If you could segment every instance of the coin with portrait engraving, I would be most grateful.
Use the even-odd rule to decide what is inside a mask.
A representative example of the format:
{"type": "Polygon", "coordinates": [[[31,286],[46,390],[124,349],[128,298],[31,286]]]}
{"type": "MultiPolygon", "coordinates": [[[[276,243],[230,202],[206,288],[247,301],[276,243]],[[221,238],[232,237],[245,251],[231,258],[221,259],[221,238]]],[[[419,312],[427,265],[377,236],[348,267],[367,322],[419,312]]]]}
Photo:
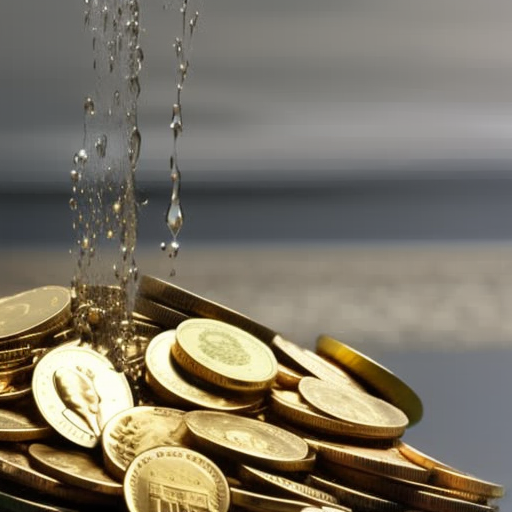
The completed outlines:
{"type": "Polygon", "coordinates": [[[150,510],[157,510],[178,511],[182,510],[197,511],[228,512],[230,501],[229,486],[222,472],[214,462],[198,452],[185,448],[160,446],[147,450],[135,457],[128,467],[124,480],[124,492],[126,504],[130,512],[146,512],[150,510]]]}
{"type": "Polygon", "coordinates": [[[133,407],[133,400],[130,388],[124,374],[116,372],[109,360],[97,352],[84,347],[64,346],[52,350],[42,357],[34,370],[32,382],[32,389],[37,406],[48,423],[64,437],[80,446],[92,448],[98,443],[103,427],[111,417],[123,410],[133,407]]]}
{"type": "Polygon", "coordinates": [[[187,430],[183,420],[184,412],[180,410],[162,407],[138,406],[121,412],[114,416],[105,426],[102,433],[102,441],[103,457],[106,469],[115,478],[121,481],[130,462],[140,453],[148,449],[158,446],[181,446],[182,439],[187,430]]]}
{"type": "Polygon", "coordinates": [[[270,387],[277,374],[277,361],[273,353],[268,346],[258,339],[245,331],[220,321],[208,319],[190,319],[180,324],[176,330],[176,342],[172,349],[172,353],[177,362],[189,372],[204,380],[221,387],[232,390],[251,392],[264,390],[270,387]]]}
{"type": "Polygon", "coordinates": [[[45,286],[17,294],[6,298],[0,302],[0,341],[24,335],[31,332],[44,330],[54,325],[63,323],[71,317],[71,297],[69,289],[61,286],[45,286]]]}

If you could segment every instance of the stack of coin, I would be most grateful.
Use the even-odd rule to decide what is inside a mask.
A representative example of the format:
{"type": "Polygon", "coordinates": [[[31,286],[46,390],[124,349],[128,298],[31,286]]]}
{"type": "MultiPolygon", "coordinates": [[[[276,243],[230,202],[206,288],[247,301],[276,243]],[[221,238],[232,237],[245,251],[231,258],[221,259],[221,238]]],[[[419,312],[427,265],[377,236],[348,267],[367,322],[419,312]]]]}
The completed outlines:
{"type": "MultiPolygon", "coordinates": [[[[10,484],[0,487],[0,509],[36,511],[90,509],[91,504],[133,512],[179,510],[281,512],[379,511],[482,512],[496,511],[495,500],[503,495],[502,487],[459,471],[411,447],[400,439],[407,427],[421,419],[422,402],[413,390],[387,369],[343,343],[323,335],[318,338],[316,353],[305,350],[268,328],[236,312],[157,279],[144,276],[136,303],[149,342],[137,345],[145,365],[144,402],[134,406],[127,380],[103,355],[69,342],[74,333],[61,330],[53,339],[56,346],[33,362],[34,370],[29,394],[0,409],[0,476],[10,484]],[[158,306],[174,311],[170,321],[158,306]]],[[[22,347],[9,346],[4,358],[22,359],[22,347]]],[[[21,336],[34,331],[26,321],[21,336]]]]}

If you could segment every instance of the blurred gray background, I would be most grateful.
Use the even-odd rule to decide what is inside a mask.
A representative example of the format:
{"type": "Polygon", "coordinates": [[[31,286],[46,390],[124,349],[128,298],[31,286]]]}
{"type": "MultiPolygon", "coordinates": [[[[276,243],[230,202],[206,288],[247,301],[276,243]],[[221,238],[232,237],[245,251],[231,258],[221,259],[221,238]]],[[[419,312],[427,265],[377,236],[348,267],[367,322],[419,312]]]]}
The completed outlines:
{"type": "MultiPolygon", "coordinates": [[[[512,486],[511,452],[509,443],[512,321],[512,5],[509,0],[220,0],[204,2],[183,97],[184,131],[180,146],[185,218],[177,283],[246,313],[307,345],[323,330],[367,350],[406,378],[425,400],[427,415],[408,440],[440,459],[487,478],[512,486]]],[[[71,159],[82,143],[82,103],[93,87],[90,39],[83,28],[81,0],[2,0],[0,22],[0,285],[4,295],[39,285],[69,282],[74,263],[67,253],[72,237],[69,209],[71,159]]],[[[170,265],[157,246],[169,237],[163,219],[170,192],[168,160],[171,149],[170,112],[174,97],[173,28],[159,0],[141,0],[144,59],[139,114],[143,143],[138,175],[140,197],[150,200],[140,215],[139,264],[142,272],[168,277],[170,265]]]]}

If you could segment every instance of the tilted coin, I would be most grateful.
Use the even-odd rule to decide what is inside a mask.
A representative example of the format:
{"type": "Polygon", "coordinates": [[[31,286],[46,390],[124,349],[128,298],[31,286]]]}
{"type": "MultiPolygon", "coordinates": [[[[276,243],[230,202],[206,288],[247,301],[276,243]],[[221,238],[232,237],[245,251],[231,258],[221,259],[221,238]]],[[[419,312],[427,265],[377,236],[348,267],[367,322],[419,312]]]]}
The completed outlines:
{"type": "Polygon", "coordinates": [[[317,340],[317,352],[336,362],[374,389],[380,396],[400,409],[408,416],[410,426],[419,422],[423,414],[423,405],[417,394],[405,383],[389,370],[370,358],[345,344],[327,335],[320,335],[317,340]]]}
{"type": "Polygon", "coordinates": [[[306,501],[293,500],[280,497],[272,496],[266,494],[262,494],[231,486],[231,502],[233,506],[253,512],[300,512],[309,505],[306,501]]]}
{"type": "Polygon", "coordinates": [[[307,484],[323,489],[337,497],[340,503],[356,510],[363,510],[366,512],[403,512],[403,506],[391,501],[359,491],[324,478],[311,474],[306,479],[307,484]]]}
{"type": "MultiPolygon", "coordinates": [[[[198,444],[206,449],[240,461],[282,471],[297,471],[302,469],[301,465],[308,460],[309,448],[303,439],[279,427],[250,418],[240,417],[225,413],[210,411],[192,411],[185,414],[185,422],[194,439],[198,444]]],[[[306,466],[310,466],[309,460],[306,466]]]]}
{"type": "Polygon", "coordinates": [[[64,437],[81,446],[92,448],[98,443],[102,429],[108,420],[120,411],[133,407],[133,399],[128,383],[124,374],[116,372],[113,366],[105,357],[94,351],[83,347],[64,346],[51,350],[37,364],[33,374],[32,387],[36,404],[48,423],[64,437]]]}
{"type": "Polygon", "coordinates": [[[187,315],[168,307],[140,296],[137,296],[134,307],[134,311],[148,317],[155,322],[167,329],[175,329],[180,323],[189,318],[187,315]]]}
{"type": "Polygon", "coordinates": [[[430,470],[432,474],[431,479],[432,485],[454,489],[470,493],[477,494],[491,498],[499,498],[504,496],[504,489],[501,485],[486,481],[449,466],[419,451],[406,443],[400,442],[398,448],[403,455],[415,463],[430,470]]]}
{"type": "Polygon", "coordinates": [[[267,345],[247,332],[223,322],[209,319],[190,319],[180,324],[176,330],[176,342],[172,349],[173,355],[179,364],[196,376],[223,388],[240,391],[259,391],[269,388],[277,374],[277,362],[274,355],[267,345]]]}
{"type": "Polygon", "coordinates": [[[118,496],[123,494],[123,486],[111,478],[104,470],[100,460],[90,451],[71,450],[64,447],[57,447],[44,444],[34,443],[29,446],[28,451],[33,466],[40,471],[61,481],[78,487],[99,493],[118,496]]]}
{"type": "Polygon", "coordinates": [[[163,445],[180,446],[184,434],[186,430],[183,418],[184,412],[180,410],[162,407],[138,406],[121,412],[109,420],[102,432],[102,446],[105,466],[109,473],[118,480],[122,480],[129,464],[135,456],[148,449],[163,445]]]}
{"type": "Polygon", "coordinates": [[[216,464],[203,455],[190,449],[174,447],[156,447],[139,454],[131,463],[128,468],[124,479],[124,492],[126,503],[130,512],[144,512],[152,510],[165,510],[170,511],[189,510],[219,512],[227,512],[230,504],[230,493],[228,484],[223,474],[216,464]]]}
{"type": "Polygon", "coordinates": [[[33,371],[35,367],[35,364],[28,364],[28,365],[13,369],[6,370],[0,371],[0,392],[12,387],[19,387],[30,382],[31,377],[33,371]]]}
{"type": "Polygon", "coordinates": [[[52,427],[48,424],[40,414],[32,398],[27,398],[26,400],[18,401],[10,407],[5,406],[0,409],[0,441],[25,441],[42,439],[51,435],[54,431],[52,427]]]}
{"type": "Polygon", "coordinates": [[[253,467],[241,465],[238,474],[241,481],[249,485],[266,488],[272,495],[272,491],[283,494],[295,499],[299,499],[311,504],[320,505],[327,505],[338,504],[338,500],[332,494],[282,476],[262,471],[253,467]]]}
{"type": "Polygon", "coordinates": [[[175,342],[175,331],[165,331],[151,340],[145,354],[146,370],[145,379],[153,391],[165,402],[169,404],[187,408],[203,408],[222,411],[240,412],[255,409],[261,402],[261,397],[253,395],[243,395],[229,396],[225,393],[221,395],[199,387],[190,383],[175,369],[171,359],[171,348],[175,342]]]}
{"type": "Polygon", "coordinates": [[[172,284],[151,276],[145,275],[140,278],[139,283],[138,294],[182,312],[187,315],[193,317],[203,317],[222,321],[244,330],[266,343],[270,343],[276,333],[267,327],[238,312],[219,304],[199,296],[172,284]]]}
{"type": "Polygon", "coordinates": [[[299,381],[304,376],[287,367],[280,363],[278,363],[278,372],[276,378],[276,384],[286,389],[297,389],[299,381]]]}
{"type": "Polygon", "coordinates": [[[11,385],[0,389],[0,403],[8,403],[15,402],[26,397],[30,396],[32,393],[32,388],[30,384],[24,383],[20,385],[11,385]]]}
{"type": "Polygon", "coordinates": [[[113,497],[91,491],[84,493],[83,489],[65,483],[49,476],[33,468],[26,453],[27,447],[18,443],[4,444],[0,446],[0,480],[8,480],[45,494],[51,496],[63,499],[67,501],[75,503],[96,504],[100,505],[113,503],[113,497]]]}
{"type": "Polygon", "coordinates": [[[71,297],[69,289],[59,286],[46,286],[23,292],[5,299],[0,304],[0,340],[21,336],[37,330],[41,330],[62,322],[71,317],[71,297]]]}
{"type": "Polygon", "coordinates": [[[322,458],[343,465],[369,472],[416,482],[426,483],[430,476],[430,471],[410,461],[402,455],[398,449],[394,446],[386,449],[374,448],[337,443],[317,441],[315,446],[322,458]]]}
{"type": "Polygon", "coordinates": [[[314,377],[304,377],[299,384],[299,391],[301,395],[310,405],[326,414],[345,422],[352,424],[363,432],[376,432],[391,437],[399,437],[403,434],[408,423],[407,416],[399,409],[389,403],[365,393],[353,391],[341,386],[335,386],[314,377]]]}

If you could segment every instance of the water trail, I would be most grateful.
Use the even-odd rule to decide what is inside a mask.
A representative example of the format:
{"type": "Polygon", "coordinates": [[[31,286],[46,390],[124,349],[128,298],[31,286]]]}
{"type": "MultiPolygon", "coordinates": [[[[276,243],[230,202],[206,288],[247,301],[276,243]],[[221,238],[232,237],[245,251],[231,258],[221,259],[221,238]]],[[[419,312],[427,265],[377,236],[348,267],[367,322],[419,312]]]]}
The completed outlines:
{"type": "Polygon", "coordinates": [[[93,66],[95,82],[94,92],[86,97],[83,107],[84,119],[84,134],[82,147],[75,154],[71,173],[72,195],[70,202],[73,218],[77,266],[72,285],[75,298],[75,326],[83,341],[109,357],[118,371],[126,370],[126,355],[134,341],[132,320],[131,316],[137,272],[134,256],[137,231],[137,205],[135,197],[135,173],[142,140],[137,125],[137,101],[140,91],[138,78],[143,58],[139,43],[139,6],[137,0],[85,0],[85,26],[92,38],[93,66]]]}
{"type": "MultiPolygon", "coordinates": [[[[175,38],[173,46],[175,51],[176,63],[176,98],[173,106],[170,126],[172,138],[172,153],[170,159],[171,196],[165,217],[166,223],[171,235],[171,239],[169,243],[162,242],[160,246],[163,251],[167,251],[172,261],[170,275],[175,276],[174,260],[178,254],[180,246],[178,236],[183,225],[184,218],[181,203],[181,173],[178,161],[178,143],[183,131],[182,108],[181,98],[184,85],[189,69],[189,58],[192,47],[192,41],[197,25],[199,17],[199,10],[193,6],[194,2],[189,0],[181,0],[180,13],[181,21],[180,34],[175,38]]],[[[172,2],[164,3],[164,9],[172,8],[172,2]]]]}

